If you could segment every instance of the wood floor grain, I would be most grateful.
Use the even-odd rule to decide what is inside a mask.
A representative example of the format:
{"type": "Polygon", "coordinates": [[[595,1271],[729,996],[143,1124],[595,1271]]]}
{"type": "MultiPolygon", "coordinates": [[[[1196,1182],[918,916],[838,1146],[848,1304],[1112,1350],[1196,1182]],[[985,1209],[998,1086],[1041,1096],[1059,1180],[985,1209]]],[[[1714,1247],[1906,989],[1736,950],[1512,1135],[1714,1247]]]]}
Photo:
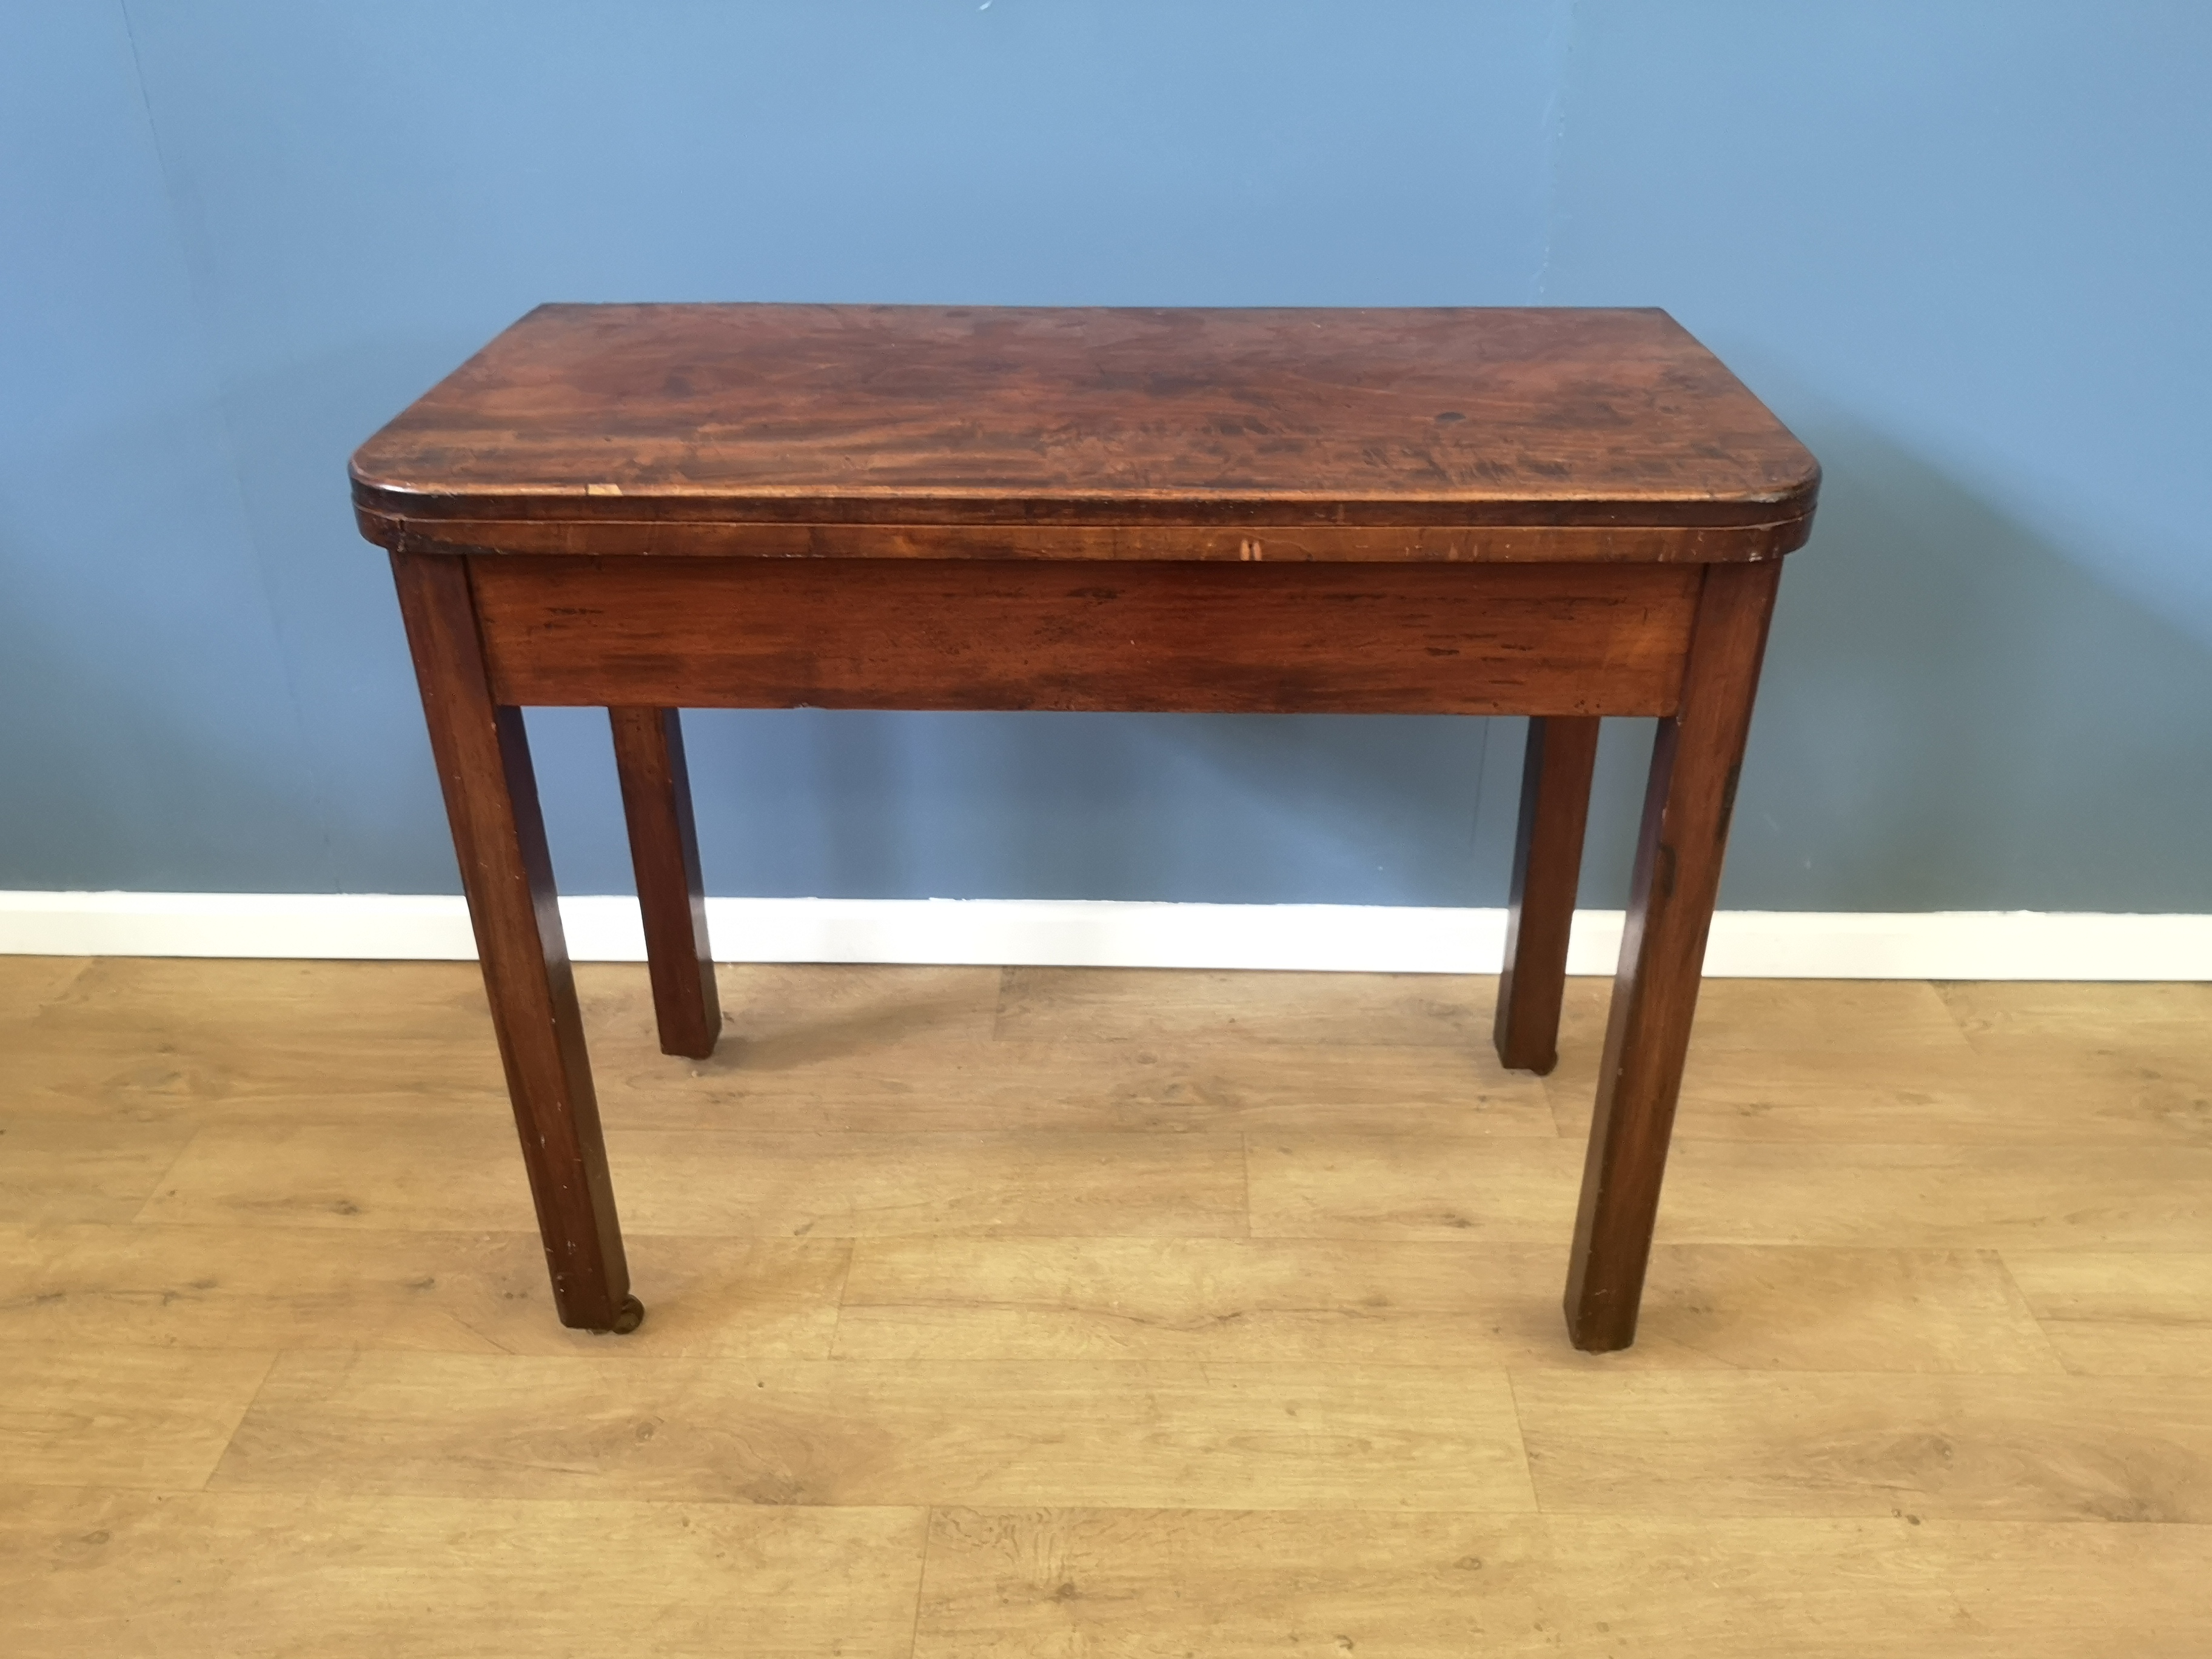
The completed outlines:
{"type": "Polygon", "coordinates": [[[838,1356],[874,1358],[1118,1357],[1370,1364],[1546,1365],[1584,1369],[1900,1370],[1996,1372],[2058,1370],[2051,1344],[1995,1252],[1661,1246],[1634,1348],[1596,1359],[1560,1343],[1557,1246],[1321,1240],[943,1239],[858,1242],[835,1337],[838,1356]]]}
{"type": "MultiPolygon", "coordinates": [[[[980,1231],[1225,1235],[1243,1231],[1245,1183],[1243,1143],[1237,1135],[951,1132],[926,1134],[614,1131],[607,1139],[629,1233],[821,1237],[980,1231]]],[[[511,1124],[487,1112],[473,1121],[422,1124],[404,1133],[383,1125],[221,1126],[204,1130],[171,1167],[138,1217],[144,1222],[465,1231],[471,1224],[525,1231],[534,1224],[511,1124]]]]}
{"type": "Polygon", "coordinates": [[[0,1256],[9,1270],[0,1292],[0,1344],[127,1343],[151,1347],[288,1349],[355,1348],[632,1357],[708,1352],[787,1358],[828,1357],[850,1249],[843,1240],[682,1238],[659,1252],[638,1282],[654,1306],[652,1324],[621,1343],[561,1327],[554,1317],[542,1247],[535,1233],[437,1232],[272,1225],[151,1224],[132,1227],[76,1225],[0,1229],[0,1256]]]}
{"type": "Polygon", "coordinates": [[[2212,1534],[2201,1528],[1850,1520],[1752,1522],[1631,1516],[1598,1517],[1041,1510],[940,1511],[932,1528],[915,1653],[931,1659],[1027,1659],[1035,1655],[1391,1656],[1393,1659],[1463,1659],[1463,1656],[1675,1655],[1689,1659],[1862,1659],[1869,1653],[1936,1659],[2049,1659],[2197,1655],[2212,1614],[2212,1534]]]}
{"type": "Polygon", "coordinates": [[[2066,1369],[2084,1375],[2159,1375],[2212,1378],[2212,1253],[2009,1251],[2003,1260],[2066,1369]]]}
{"type": "Polygon", "coordinates": [[[1461,975],[1305,973],[1288,975],[1262,999],[1251,997],[1248,974],[1212,971],[1024,968],[1006,969],[995,1030],[1001,1039],[1157,1042],[1186,1039],[1218,1048],[1244,1042],[1346,1043],[1391,1046],[1448,1046],[1480,1054],[1489,1031],[1494,980],[1461,975]]]}
{"type": "Polygon", "coordinates": [[[1255,1237],[1346,1238],[1540,1243],[1571,1235],[1583,1162],[1583,1150],[1570,1141],[1321,1133],[1255,1135],[1247,1139],[1252,1231],[1255,1237]]]}
{"type": "MultiPolygon", "coordinates": [[[[1705,1057],[1741,1053],[1826,1053],[1844,1066],[1884,1056],[1968,1054],[1974,1050],[1942,991],[1927,982],[1905,981],[1725,980],[1706,980],[1699,991],[1692,1051],[1705,1057]]],[[[1595,1077],[1613,984],[1604,978],[1580,977],[1568,981],[1560,1036],[1560,1072],[1595,1077]]]]}
{"type": "Polygon", "coordinates": [[[1066,1504],[1526,1510],[1534,1506],[1510,1391],[1502,1373],[1401,1366],[1368,1371],[1181,1364],[556,1359],[359,1352],[281,1355],[210,1484],[218,1489],[566,1498],[628,1497],[771,1504],[1003,1504],[1018,1498],[1066,1504]]]}
{"type": "Polygon", "coordinates": [[[1893,1376],[1877,1382],[1836,1373],[1574,1375],[1558,1370],[1516,1372],[1516,1399],[1543,1507],[1550,1511],[1817,1516],[1903,1515],[1990,1519],[2212,1523],[2212,1382],[2176,1378],[1893,1376]]]}
{"type": "Polygon", "coordinates": [[[77,1221],[126,1222],[139,1211],[191,1143],[191,1128],[172,1124],[143,1124],[122,1132],[116,1125],[66,1115],[12,1112],[4,1096],[0,1096],[0,1224],[77,1221]]]}
{"type": "Polygon", "coordinates": [[[404,1112],[438,1114],[464,1102],[480,1109],[504,1099],[497,1053],[483,1046],[490,1024],[480,981],[412,963],[323,963],[106,958],[92,960],[37,1007],[9,1041],[10,1097],[27,1110],[198,1123],[227,1120],[279,1123],[404,1112]]]}
{"type": "Polygon", "coordinates": [[[181,1354],[130,1347],[8,1346],[0,1349],[0,1468],[9,1482],[64,1485],[88,1482],[160,1490],[196,1487],[206,1480],[271,1366],[270,1354],[228,1350],[181,1354]]]}
{"type": "Polygon", "coordinates": [[[1935,988],[1972,1047],[1990,1053],[2016,1045],[2054,1049],[2066,1044],[2087,1052],[2130,1052],[2171,1047],[2209,1059],[2206,1032],[2212,1028],[2212,983],[2135,984],[1954,981],[1935,988]]]}
{"type": "Polygon", "coordinates": [[[0,1030],[34,1018],[43,1008],[61,998],[71,985],[96,966],[98,958],[24,956],[0,956],[0,1030]]]}
{"type": "Polygon", "coordinates": [[[45,1655],[1111,1655],[2043,1656],[2200,1655],[2212,1595],[2212,987],[1713,981],[1702,998],[1638,1345],[1601,1357],[1567,1346],[1559,1308],[1607,986],[1573,981],[1550,1079],[1502,1072],[1487,1046],[1491,980],[1453,977],[725,966],[729,1035],[706,1062],[659,1054],[643,968],[586,964],[578,979],[645,1326],[622,1339],[557,1326],[474,965],[0,958],[0,1652],[45,1655]]]}
{"type": "MultiPolygon", "coordinates": [[[[1854,1248],[2191,1250],[2212,1237],[2212,1147],[2118,1144],[2054,1146],[1780,1144],[1682,1138],[1671,1152],[1656,1235],[1666,1243],[1817,1244],[1854,1248]]],[[[1572,1224],[1583,1154],[1573,1142],[1433,1140],[1369,1135],[1253,1136],[1250,1142],[1254,1236],[1535,1242],[1572,1224]]]]}
{"type": "Polygon", "coordinates": [[[872,1507],[751,1509],[718,1504],[514,1502],[236,1493],[0,1489],[0,1621],[15,1652],[46,1659],[255,1659],[301,1654],[379,1659],[398,1655],[684,1656],[771,1655],[795,1659],[903,1659],[911,1650],[926,1513],[872,1507]]]}
{"type": "MultiPolygon", "coordinates": [[[[1846,1064],[1827,1052],[1743,1049],[1697,1052],[1686,1069],[1675,1129],[1685,1139],[1821,1143],[1974,1145],[2007,1146],[2160,1144],[2212,1147],[2212,1058],[2187,1063],[2170,1055],[2136,1050],[2089,1052],[2069,1043],[2034,1049],[2010,1044],[1995,1053],[1901,1051],[1854,1057],[1846,1064]]],[[[1586,1135],[1591,1112],[1590,1089],[1554,1079],[1547,1082],[1560,1134],[1576,1139],[1586,1135]]]]}
{"type": "Polygon", "coordinates": [[[1291,1130],[1554,1138],[1559,1128],[1540,1079],[1504,1072],[1466,1047],[1273,1042],[1214,1047],[1182,1042],[1007,1041],[984,1047],[946,1043],[818,1053],[789,1065],[756,1064],[742,1053],[726,1064],[678,1066],[632,1042],[599,1054],[600,1100],[610,1124],[685,1131],[737,1128],[784,1132],[978,1132],[1027,1129],[1163,1133],[1291,1130]]]}

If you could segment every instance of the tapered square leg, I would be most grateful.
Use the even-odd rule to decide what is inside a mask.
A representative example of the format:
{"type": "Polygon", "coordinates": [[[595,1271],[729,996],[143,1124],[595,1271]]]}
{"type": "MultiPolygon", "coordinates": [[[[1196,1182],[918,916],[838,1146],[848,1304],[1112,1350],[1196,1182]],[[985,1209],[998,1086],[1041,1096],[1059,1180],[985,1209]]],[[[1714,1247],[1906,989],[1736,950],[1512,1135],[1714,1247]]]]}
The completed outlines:
{"type": "Polygon", "coordinates": [[[1575,905],[1600,722],[1595,717],[1534,717],[1528,721],[1503,972],[1499,981],[1493,1038],[1501,1062],[1507,1067],[1547,1074],[1555,1066],[1570,930],[1575,905]]]}
{"type": "Polygon", "coordinates": [[[1660,724],[1651,764],[1618,974],[1613,991],[1565,1304],[1571,1338],[1578,1348],[1596,1352],[1627,1347],[1633,1340],[1668,1145],[1740,770],[1780,565],[1773,562],[1708,566],[1692,634],[1680,708],[1660,724]]]}
{"type": "Polygon", "coordinates": [[[607,1332],[635,1329],[644,1311],[630,1291],[594,1091],[520,710],[495,704],[481,645],[465,562],[458,556],[393,553],[393,568],[544,1243],[558,1316],[564,1325],[607,1332]]]}
{"type": "Polygon", "coordinates": [[[703,887],[678,713],[673,708],[616,707],[609,710],[644,928],[660,1047],[666,1054],[701,1058],[713,1054],[722,1023],[704,908],[703,887]]]}

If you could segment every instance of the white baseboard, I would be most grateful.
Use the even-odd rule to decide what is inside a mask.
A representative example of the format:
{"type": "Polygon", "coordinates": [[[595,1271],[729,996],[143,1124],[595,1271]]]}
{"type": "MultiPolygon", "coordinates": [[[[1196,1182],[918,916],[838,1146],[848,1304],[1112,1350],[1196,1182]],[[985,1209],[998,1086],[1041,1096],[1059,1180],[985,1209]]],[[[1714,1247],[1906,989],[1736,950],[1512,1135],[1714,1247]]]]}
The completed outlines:
{"type": "MultiPolygon", "coordinates": [[[[1464,973],[1496,972],[1502,956],[1505,915],[1501,909],[1314,905],[1222,905],[1069,901],[752,899],[709,899],[709,920],[717,957],[729,961],[1111,966],[1464,973]]],[[[2212,980],[2212,915],[1978,912],[1880,914],[1723,911],[1715,918],[1705,972],[1715,976],[2114,981],[2212,980]]],[[[476,953],[462,900],[442,896],[67,893],[0,891],[0,954],[468,960],[476,953]]],[[[579,960],[641,961],[643,939],[634,899],[584,896],[562,901],[570,951],[579,960]]],[[[1576,975],[1610,975],[1620,945],[1621,912],[1579,911],[1568,967],[1576,975]]]]}

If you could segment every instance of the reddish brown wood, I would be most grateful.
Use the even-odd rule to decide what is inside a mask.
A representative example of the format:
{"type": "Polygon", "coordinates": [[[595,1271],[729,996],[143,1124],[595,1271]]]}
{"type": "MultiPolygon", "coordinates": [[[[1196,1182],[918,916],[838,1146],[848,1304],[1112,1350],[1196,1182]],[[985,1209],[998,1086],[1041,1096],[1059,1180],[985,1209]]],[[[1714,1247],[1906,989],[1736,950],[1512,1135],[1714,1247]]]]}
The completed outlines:
{"type": "Polygon", "coordinates": [[[533,553],[570,556],[739,556],[752,558],[1048,560],[1095,562],[1174,559],[1240,562],[1701,562],[1777,557],[1802,540],[1802,520],[1716,526],[1603,525],[1417,526],[1092,525],[934,525],[619,520],[407,519],[357,506],[356,519],[365,537],[387,547],[422,551],[533,553]]]}
{"type": "Polygon", "coordinates": [[[662,1052],[703,1059],[714,1051],[722,1021],[705,913],[704,893],[678,714],[674,708],[619,706],[609,709],[647,945],[651,982],[662,1052]]]}
{"type": "Polygon", "coordinates": [[[516,703],[850,708],[1605,714],[1664,713],[1674,708],[1700,567],[1228,565],[1152,562],[1089,568],[1013,562],[885,562],[864,569],[820,561],[585,559],[501,556],[475,561],[477,592],[497,695],[516,703]]]}
{"type": "Polygon", "coordinates": [[[1680,711],[1660,724],[1651,764],[1620,964],[1612,1002],[1566,1293],[1569,1332],[1577,1346],[1595,1352],[1625,1348],[1633,1340],[1668,1148],[1737,784],[1780,566],[1761,564],[1709,567],[1692,641],[1680,711]]]}
{"type": "MultiPolygon", "coordinates": [[[[1744,538],[1709,537],[1701,557],[1767,557],[1802,541],[1819,475],[1810,454],[1712,356],[1662,311],[1562,309],[1090,309],[757,305],[613,306],[544,306],[520,320],[362,447],[352,465],[358,505],[435,537],[434,520],[562,522],[571,551],[637,550],[632,529],[595,539],[609,522],[1094,526],[1743,527],[1744,538]]],[[[489,548],[511,544],[479,526],[467,538],[489,548]]]]}
{"type": "Polygon", "coordinates": [[[1503,970],[1499,983],[1492,1038],[1503,1065],[1547,1074],[1555,1067],[1571,925],[1575,905],[1599,727],[1597,718],[1539,717],[1530,719],[1527,738],[1503,970]]]}
{"type": "Polygon", "coordinates": [[[530,757],[520,710],[495,703],[485,671],[464,562],[452,558],[398,554],[392,568],[476,935],[495,1025],[546,1251],[556,1309],[563,1324],[594,1330],[629,1331],[643,1316],[629,1287],[579,1010],[564,941],[530,757]]]}
{"type": "Polygon", "coordinates": [[[1778,559],[1806,539],[1820,476],[1811,455],[1707,352],[1660,311],[1025,310],[937,307],[549,306],[526,317],[362,447],[351,470],[362,533],[392,549],[563,1320],[621,1329],[635,1322],[517,703],[603,703],[614,711],[665,1047],[704,1054],[717,1023],[675,708],[681,706],[1443,712],[1534,715],[1498,1045],[1508,1063],[1550,1066],[1596,716],[1662,715],[1568,1295],[1571,1334],[1593,1350],[1630,1341],[1778,559]]]}

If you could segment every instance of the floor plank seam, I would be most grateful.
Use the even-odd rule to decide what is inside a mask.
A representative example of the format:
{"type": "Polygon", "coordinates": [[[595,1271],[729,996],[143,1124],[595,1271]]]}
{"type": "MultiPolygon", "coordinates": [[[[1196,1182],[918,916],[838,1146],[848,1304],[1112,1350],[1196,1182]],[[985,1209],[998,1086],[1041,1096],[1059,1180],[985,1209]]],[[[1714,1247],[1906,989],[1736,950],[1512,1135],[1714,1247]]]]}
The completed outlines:
{"type": "Polygon", "coordinates": [[[259,1376],[232,1422],[221,1446],[210,1462],[207,1471],[195,1491],[204,1492],[214,1491],[211,1484],[236,1442],[243,1426],[267,1388],[269,1381],[283,1351],[270,1352],[259,1376]]]}
{"type": "Polygon", "coordinates": [[[208,1125],[198,1126],[163,1169],[161,1174],[151,1185],[145,1198],[133,1212],[127,1225],[144,1224],[147,1212],[163,1196],[163,1188],[207,1131],[208,1125]]]}
{"type": "Polygon", "coordinates": [[[929,1551],[939,1510],[933,1505],[924,1509],[919,1559],[916,1571],[914,1619],[909,1638],[908,1659],[918,1659],[920,1627],[925,1613],[929,1551]]]}
{"type": "Polygon", "coordinates": [[[2065,1357],[2054,1339],[2048,1322],[2036,1309],[2014,1271],[2008,1250],[1999,1249],[1991,1252],[2007,1286],[2039,1334],[2045,1350],[2050,1358],[2053,1374],[2068,1376],[2082,1375],[2065,1357]]]}
{"type": "Polygon", "coordinates": [[[823,1352],[824,1358],[834,1359],[839,1358],[839,1337],[851,1281],[862,1240],[850,1239],[846,1241],[842,1267],[839,1276],[838,1288],[833,1309],[830,1328],[826,1338],[823,1352]]]}
{"type": "Polygon", "coordinates": [[[1528,1482],[1534,1513],[1541,1516],[1550,1513],[1545,1504],[1542,1492],[1536,1480],[1534,1471],[1534,1459],[1530,1453],[1528,1430],[1514,1369],[1509,1366],[1501,1369],[1513,1408],[1516,1437],[1523,1474],[1528,1482]]]}

